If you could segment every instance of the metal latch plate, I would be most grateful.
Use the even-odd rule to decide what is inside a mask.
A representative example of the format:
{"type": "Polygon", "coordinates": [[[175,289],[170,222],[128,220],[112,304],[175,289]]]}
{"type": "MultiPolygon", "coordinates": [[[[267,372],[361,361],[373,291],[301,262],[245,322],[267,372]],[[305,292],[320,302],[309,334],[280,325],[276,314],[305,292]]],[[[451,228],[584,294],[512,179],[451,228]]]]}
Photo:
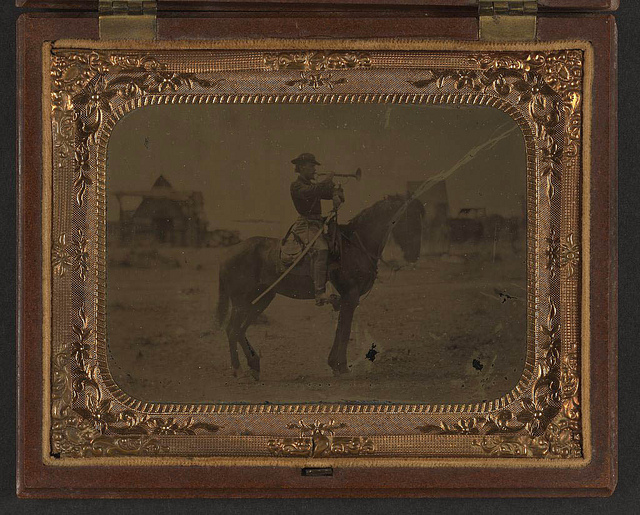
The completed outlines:
{"type": "Polygon", "coordinates": [[[156,39],[157,15],[157,2],[144,0],[99,0],[99,25],[100,39],[109,40],[127,39],[150,40],[156,39]]]}
{"type": "Polygon", "coordinates": [[[537,0],[507,0],[503,1],[491,0],[479,0],[479,39],[491,41],[511,41],[532,40],[536,39],[537,13],[537,0]]]}

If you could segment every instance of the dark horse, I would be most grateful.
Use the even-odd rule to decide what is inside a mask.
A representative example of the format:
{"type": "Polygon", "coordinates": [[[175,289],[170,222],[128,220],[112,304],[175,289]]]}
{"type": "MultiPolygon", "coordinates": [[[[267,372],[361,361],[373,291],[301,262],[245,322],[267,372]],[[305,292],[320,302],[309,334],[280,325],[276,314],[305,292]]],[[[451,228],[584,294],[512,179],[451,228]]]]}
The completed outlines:
{"type": "MultiPolygon", "coordinates": [[[[420,254],[424,209],[421,202],[400,196],[390,196],[365,209],[347,224],[338,226],[342,236],[340,257],[329,265],[329,279],[341,296],[339,319],[335,337],[328,359],[328,364],[336,374],[348,372],[347,359],[347,345],[349,341],[353,316],[360,298],[372,288],[377,275],[378,262],[390,233],[402,250],[404,259],[411,263],[417,262],[420,254]]],[[[240,366],[237,345],[241,346],[253,375],[257,380],[260,370],[260,358],[246,338],[246,330],[269,305],[277,294],[296,299],[314,299],[314,288],[311,276],[290,274],[253,306],[252,301],[268,288],[278,277],[279,239],[264,237],[252,237],[233,247],[232,255],[221,263],[219,275],[219,296],[217,310],[217,319],[222,328],[230,307],[231,311],[226,330],[230,348],[231,362],[235,375],[240,366]]]]}

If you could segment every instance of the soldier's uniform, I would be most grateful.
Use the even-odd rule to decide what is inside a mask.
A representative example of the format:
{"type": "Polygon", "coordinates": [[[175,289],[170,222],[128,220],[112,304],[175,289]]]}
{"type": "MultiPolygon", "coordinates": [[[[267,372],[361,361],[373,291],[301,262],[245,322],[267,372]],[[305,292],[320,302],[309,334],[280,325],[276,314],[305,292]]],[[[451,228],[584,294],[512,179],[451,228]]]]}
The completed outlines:
{"type": "MultiPolygon", "coordinates": [[[[328,178],[320,182],[314,182],[300,174],[297,179],[292,182],[290,189],[292,199],[295,207],[300,216],[293,225],[292,230],[306,245],[323,228],[324,220],[322,216],[321,200],[333,200],[335,210],[344,200],[343,190],[334,183],[332,179],[328,178]]],[[[312,272],[317,304],[323,304],[326,290],[327,274],[328,244],[324,233],[313,243],[313,268],[312,272]]],[[[320,165],[312,154],[303,153],[291,162],[297,166],[307,163],[311,163],[315,165],[320,165]]]]}

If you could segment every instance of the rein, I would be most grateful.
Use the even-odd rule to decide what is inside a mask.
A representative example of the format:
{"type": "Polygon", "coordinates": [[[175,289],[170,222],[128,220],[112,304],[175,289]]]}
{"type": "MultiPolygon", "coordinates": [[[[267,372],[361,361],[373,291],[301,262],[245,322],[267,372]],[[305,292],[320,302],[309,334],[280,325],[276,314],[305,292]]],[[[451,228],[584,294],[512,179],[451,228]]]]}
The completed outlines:
{"type": "MultiPolygon", "coordinates": [[[[378,268],[378,261],[381,261],[382,263],[395,270],[399,268],[393,266],[382,258],[385,246],[394,225],[397,220],[395,214],[391,221],[387,224],[389,228],[385,236],[381,242],[377,255],[370,252],[364,244],[358,232],[354,228],[353,232],[357,241],[358,246],[369,259],[374,269],[375,276],[377,276],[378,268]]],[[[396,214],[404,209],[405,217],[406,215],[406,207],[407,201],[398,210],[396,214]]],[[[341,235],[354,245],[354,241],[343,233],[341,235]]]]}
{"type": "MultiPolygon", "coordinates": [[[[354,229],[353,233],[355,234],[358,245],[357,245],[369,259],[374,269],[374,272],[377,276],[377,272],[378,266],[377,261],[382,259],[380,257],[372,254],[368,250],[364,245],[358,233],[354,229]]],[[[342,236],[353,244],[353,240],[347,236],[343,232],[342,236]]]]}

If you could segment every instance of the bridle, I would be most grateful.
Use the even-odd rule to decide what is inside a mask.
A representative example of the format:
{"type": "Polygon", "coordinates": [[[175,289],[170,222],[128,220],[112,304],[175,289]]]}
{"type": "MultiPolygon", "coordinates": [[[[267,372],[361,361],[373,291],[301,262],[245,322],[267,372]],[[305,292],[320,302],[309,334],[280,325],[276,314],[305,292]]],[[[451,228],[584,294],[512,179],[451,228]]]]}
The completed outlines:
{"type": "MultiPolygon", "coordinates": [[[[395,224],[399,218],[398,214],[404,214],[408,220],[407,208],[409,203],[415,199],[411,195],[398,209],[392,218],[387,224],[388,228],[384,238],[382,240],[377,254],[374,254],[369,251],[364,244],[359,234],[356,230],[352,230],[358,245],[355,245],[367,256],[371,263],[374,271],[374,277],[377,276],[379,261],[396,271],[400,270],[402,267],[393,266],[382,258],[382,255],[387,242],[395,224]]],[[[340,235],[354,244],[354,241],[343,233],[340,235]]]]}

